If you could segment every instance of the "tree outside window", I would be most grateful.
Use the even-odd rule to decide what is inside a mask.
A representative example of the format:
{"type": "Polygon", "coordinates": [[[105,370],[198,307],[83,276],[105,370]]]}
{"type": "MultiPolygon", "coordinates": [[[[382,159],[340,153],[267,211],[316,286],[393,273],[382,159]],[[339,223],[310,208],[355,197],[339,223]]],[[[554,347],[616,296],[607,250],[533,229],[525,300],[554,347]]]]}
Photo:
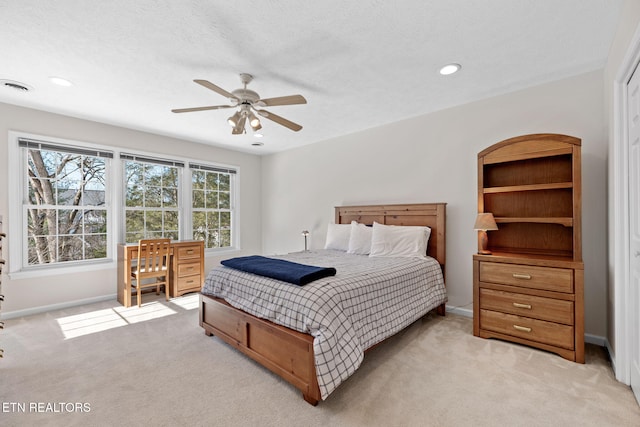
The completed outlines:
{"type": "Polygon", "coordinates": [[[107,242],[108,212],[106,206],[106,187],[107,159],[100,157],[61,150],[28,148],[23,146],[26,156],[27,184],[28,196],[25,205],[27,220],[27,265],[37,265],[106,258],[107,254],[107,242]]]}
{"type": "Polygon", "coordinates": [[[206,248],[226,248],[232,246],[232,227],[231,190],[232,177],[230,173],[205,170],[192,170],[192,211],[193,239],[204,240],[206,248]]]}
{"type": "Polygon", "coordinates": [[[125,238],[127,243],[134,243],[143,238],[155,238],[162,237],[179,240],[179,167],[128,160],[124,164],[125,182],[125,238]]]}
{"type": "Polygon", "coordinates": [[[235,223],[234,202],[237,169],[209,164],[188,163],[189,177],[184,181],[185,161],[149,157],[119,152],[122,168],[112,169],[113,151],[95,148],[90,144],[69,142],[63,143],[34,139],[26,136],[16,136],[19,158],[20,189],[11,195],[12,212],[24,218],[22,225],[22,237],[14,253],[18,254],[12,262],[16,271],[27,268],[57,264],[74,266],[92,261],[106,260],[116,252],[109,245],[114,242],[136,243],[143,238],[166,237],[174,240],[187,239],[203,240],[207,249],[233,248],[235,223]],[[123,197],[114,201],[110,193],[111,181],[122,183],[123,197]],[[111,227],[114,223],[121,226],[122,234],[113,239],[111,227]]]}

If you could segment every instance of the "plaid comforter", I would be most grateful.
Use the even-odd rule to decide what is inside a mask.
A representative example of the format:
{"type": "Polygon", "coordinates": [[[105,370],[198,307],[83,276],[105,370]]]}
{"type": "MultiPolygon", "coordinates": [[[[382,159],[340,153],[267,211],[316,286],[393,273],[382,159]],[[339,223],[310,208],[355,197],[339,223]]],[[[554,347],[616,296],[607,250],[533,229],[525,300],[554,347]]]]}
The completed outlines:
{"type": "Polygon", "coordinates": [[[323,401],[343,381],[356,371],[364,357],[364,350],[382,341],[403,329],[437,306],[448,300],[439,263],[435,259],[370,257],[331,250],[316,250],[273,257],[309,265],[337,268],[336,276],[317,280],[302,287],[225,267],[215,268],[209,272],[201,293],[222,298],[233,306],[253,315],[313,336],[318,383],[323,401]]]}

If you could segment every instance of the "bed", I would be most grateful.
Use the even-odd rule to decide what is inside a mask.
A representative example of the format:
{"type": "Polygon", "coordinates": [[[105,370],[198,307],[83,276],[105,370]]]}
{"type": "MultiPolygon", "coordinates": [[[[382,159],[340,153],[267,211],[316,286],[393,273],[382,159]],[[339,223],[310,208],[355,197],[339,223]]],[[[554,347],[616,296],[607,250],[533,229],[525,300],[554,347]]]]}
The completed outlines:
{"type": "MultiPolygon", "coordinates": [[[[359,366],[366,351],[433,310],[443,316],[446,297],[444,288],[445,240],[446,203],[353,206],[335,207],[335,224],[349,224],[353,221],[370,225],[375,222],[386,225],[427,226],[431,229],[426,259],[371,258],[361,255],[339,254],[335,251],[307,251],[289,255],[283,258],[304,264],[336,266],[337,275],[320,279],[301,287],[289,284],[275,283],[270,279],[224,267],[216,268],[210,271],[200,296],[200,325],[208,336],[215,335],[284,379],[302,392],[303,398],[312,405],[325,398],[359,366]],[[343,282],[360,283],[355,289],[363,289],[367,286],[385,286],[375,283],[373,266],[382,266],[386,271],[410,269],[421,272],[402,277],[408,286],[400,292],[394,291],[394,299],[409,301],[414,306],[408,314],[390,322],[386,314],[375,314],[369,319],[362,317],[370,308],[357,309],[351,302],[360,300],[362,296],[351,293],[350,302],[335,304],[335,298],[340,298],[343,282]],[[283,304],[277,301],[264,304],[257,308],[248,305],[247,300],[261,299],[263,295],[246,297],[242,295],[248,288],[255,287],[256,291],[264,290],[264,286],[270,286],[268,293],[294,300],[297,295],[313,293],[318,296],[313,316],[295,311],[283,316],[283,304]],[[434,286],[413,285],[414,276],[427,276],[434,286]],[[232,282],[243,282],[239,288],[231,289],[232,282]],[[322,324],[329,314],[337,316],[322,324]]],[[[398,312],[392,306],[387,312],[398,312]]]]}

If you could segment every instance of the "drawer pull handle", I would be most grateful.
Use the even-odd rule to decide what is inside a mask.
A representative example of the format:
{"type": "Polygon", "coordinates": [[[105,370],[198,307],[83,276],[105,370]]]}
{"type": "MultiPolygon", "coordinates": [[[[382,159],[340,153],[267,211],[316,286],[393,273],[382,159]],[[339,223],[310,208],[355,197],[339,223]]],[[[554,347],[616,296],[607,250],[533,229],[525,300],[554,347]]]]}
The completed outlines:
{"type": "Polygon", "coordinates": [[[191,255],[195,252],[192,250],[188,250],[185,252],[189,255],[191,255]]]}
{"type": "Polygon", "coordinates": [[[513,302],[513,306],[517,308],[530,309],[528,310],[532,309],[532,306],[529,304],[525,304],[513,302]]]}
{"type": "Polygon", "coordinates": [[[187,283],[190,284],[194,282],[193,280],[188,280],[187,283]]]}
{"type": "Polygon", "coordinates": [[[527,274],[523,274],[513,273],[512,276],[517,279],[531,280],[531,275],[527,274]]]}
{"type": "Polygon", "coordinates": [[[521,326],[517,325],[513,325],[514,329],[519,330],[517,331],[527,332],[531,332],[531,328],[521,326]]]}

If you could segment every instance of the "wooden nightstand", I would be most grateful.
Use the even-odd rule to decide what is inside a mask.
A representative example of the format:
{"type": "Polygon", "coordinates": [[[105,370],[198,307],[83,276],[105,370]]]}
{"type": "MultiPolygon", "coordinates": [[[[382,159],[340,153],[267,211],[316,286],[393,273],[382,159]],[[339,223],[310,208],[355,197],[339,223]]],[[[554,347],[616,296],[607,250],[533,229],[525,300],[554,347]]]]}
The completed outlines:
{"type": "Polygon", "coordinates": [[[498,253],[492,255],[473,255],[474,294],[474,335],[484,338],[498,338],[532,346],[556,353],[569,360],[584,363],[584,315],[583,294],[584,272],[582,263],[548,259],[520,258],[498,253]]]}

